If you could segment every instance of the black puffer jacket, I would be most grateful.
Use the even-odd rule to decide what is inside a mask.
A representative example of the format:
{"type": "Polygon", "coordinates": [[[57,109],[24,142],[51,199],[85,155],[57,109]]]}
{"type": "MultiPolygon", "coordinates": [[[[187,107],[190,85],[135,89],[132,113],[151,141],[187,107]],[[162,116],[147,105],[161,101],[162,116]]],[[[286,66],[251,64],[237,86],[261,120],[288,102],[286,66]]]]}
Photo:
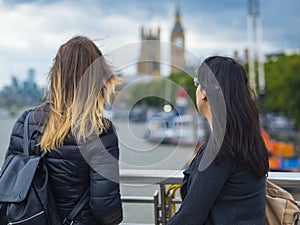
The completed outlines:
{"type": "MultiPolygon", "coordinates": [[[[50,183],[54,194],[59,212],[61,217],[65,218],[72,209],[83,193],[89,188],[90,190],[90,201],[77,217],[74,224],[79,225],[104,225],[119,224],[122,220],[122,210],[119,185],[118,181],[119,173],[118,161],[119,157],[118,140],[112,124],[111,123],[109,129],[99,137],[82,144],[78,144],[73,136],[69,135],[64,141],[64,145],[49,153],[45,156],[49,174],[50,183]]],[[[25,111],[20,117],[15,124],[12,131],[10,142],[6,157],[11,154],[17,154],[22,151],[24,120],[29,111],[25,111]]],[[[29,122],[29,135],[36,129],[42,132],[44,121],[48,114],[48,107],[46,106],[35,111],[29,122]]],[[[36,146],[37,141],[32,141],[31,145],[35,152],[39,150],[36,146]]]]}

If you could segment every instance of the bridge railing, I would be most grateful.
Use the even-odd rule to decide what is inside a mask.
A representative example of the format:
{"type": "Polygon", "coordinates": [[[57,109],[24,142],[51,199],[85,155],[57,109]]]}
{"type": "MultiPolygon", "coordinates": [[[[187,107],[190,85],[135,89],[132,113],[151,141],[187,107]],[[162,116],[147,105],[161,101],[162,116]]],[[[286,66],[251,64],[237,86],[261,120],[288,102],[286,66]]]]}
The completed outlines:
{"type": "MultiPolygon", "coordinates": [[[[175,184],[181,184],[183,176],[183,171],[167,170],[132,170],[122,169],[120,172],[120,179],[121,183],[128,184],[155,184],[159,186],[159,190],[156,191],[153,196],[123,196],[122,199],[123,203],[149,203],[153,204],[154,216],[154,221],[155,225],[166,225],[169,218],[172,214],[171,205],[172,203],[176,204],[180,204],[181,202],[180,198],[170,199],[170,196],[167,196],[167,186],[175,184]]],[[[279,186],[291,192],[299,203],[300,197],[300,172],[269,172],[268,179],[279,186]]]]}

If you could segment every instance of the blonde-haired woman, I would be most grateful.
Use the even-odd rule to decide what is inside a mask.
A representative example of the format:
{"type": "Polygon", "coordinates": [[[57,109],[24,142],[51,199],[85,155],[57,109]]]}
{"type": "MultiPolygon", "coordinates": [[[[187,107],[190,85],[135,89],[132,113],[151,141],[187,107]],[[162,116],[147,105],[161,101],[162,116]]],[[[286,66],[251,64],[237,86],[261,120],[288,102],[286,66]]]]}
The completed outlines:
{"type": "MultiPolygon", "coordinates": [[[[75,219],[73,225],[119,224],[122,220],[122,209],[118,179],[119,171],[118,162],[119,156],[118,139],[112,123],[104,115],[104,106],[114,93],[115,86],[121,82],[112,72],[98,47],[87,37],[77,36],[64,43],[59,49],[49,74],[49,95],[46,103],[36,108],[29,121],[29,133],[37,144],[35,148],[47,152],[45,158],[49,173],[50,184],[55,198],[60,217],[65,218],[73,208],[85,191],[89,189],[89,202],[75,219]]],[[[12,132],[9,148],[6,155],[15,154],[22,151],[23,124],[28,110],[17,121],[12,132]]]]}

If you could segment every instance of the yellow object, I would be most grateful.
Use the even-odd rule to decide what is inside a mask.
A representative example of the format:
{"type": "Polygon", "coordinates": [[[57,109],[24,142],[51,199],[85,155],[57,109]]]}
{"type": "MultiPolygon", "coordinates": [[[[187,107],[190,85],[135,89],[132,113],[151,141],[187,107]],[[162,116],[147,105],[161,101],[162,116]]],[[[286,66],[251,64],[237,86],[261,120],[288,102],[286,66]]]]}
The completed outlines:
{"type": "MultiPolygon", "coordinates": [[[[170,195],[172,199],[174,199],[176,195],[176,191],[180,189],[181,187],[181,185],[177,184],[173,184],[169,186],[167,191],[166,194],[166,203],[168,206],[169,202],[169,198],[168,198],[170,195]]],[[[172,204],[172,208],[167,211],[167,216],[170,217],[170,213],[172,209],[173,214],[175,214],[177,210],[176,209],[176,204],[172,204]]],[[[180,197],[182,197],[181,195],[180,197]]]]}

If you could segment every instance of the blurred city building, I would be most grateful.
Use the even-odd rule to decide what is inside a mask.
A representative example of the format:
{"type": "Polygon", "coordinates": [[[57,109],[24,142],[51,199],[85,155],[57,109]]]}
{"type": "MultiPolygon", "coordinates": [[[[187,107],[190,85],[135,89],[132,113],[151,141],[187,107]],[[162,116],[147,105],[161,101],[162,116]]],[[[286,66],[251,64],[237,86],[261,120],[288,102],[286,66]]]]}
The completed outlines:
{"type": "Polygon", "coordinates": [[[172,43],[171,48],[171,62],[172,70],[171,68],[172,73],[177,73],[179,72],[183,69],[185,69],[185,59],[184,55],[185,39],[184,31],[181,24],[181,19],[180,14],[178,8],[176,11],[175,19],[175,23],[171,33],[170,42],[172,43]]]}
{"type": "MultiPolygon", "coordinates": [[[[137,65],[137,73],[140,74],[157,76],[161,76],[160,65],[160,52],[161,48],[160,43],[160,26],[155,30],[150,27],[148,28],[141,26],[141,51],[138,64],[137,65]]],[[[185,36],[183,28],[181,24],[181,18],[180,13],[178,8],[176,11],[174,23],[172,31],[170,35],[170,40],[171,44],[170,49],[170,55],[171,73],[177,73],[185,69],[185,36]]]]}
{"type": "Polygon", "coordinates": [[[4,87],[0,93],[0,105],[11,106],[18,106],[35,105],[41,102],[43,97],[44,90],[37,85],[35,81],[35,70],[33,69],[29,69],[28,72],[27,77],[23,82],[19,80],[16,76],[12,76],[12,81],[10,85],[4,87]]]}
{"type": "Polygon", "coordinates": [[[150,28],[147,29],[142,26],[141,31],[141,54],[138,63],[138,69],[137,67],[138,74],[146,74],[156,76],[160,76],[160,28],[158,27],[156,31],[155,31],[150,28]]]}

